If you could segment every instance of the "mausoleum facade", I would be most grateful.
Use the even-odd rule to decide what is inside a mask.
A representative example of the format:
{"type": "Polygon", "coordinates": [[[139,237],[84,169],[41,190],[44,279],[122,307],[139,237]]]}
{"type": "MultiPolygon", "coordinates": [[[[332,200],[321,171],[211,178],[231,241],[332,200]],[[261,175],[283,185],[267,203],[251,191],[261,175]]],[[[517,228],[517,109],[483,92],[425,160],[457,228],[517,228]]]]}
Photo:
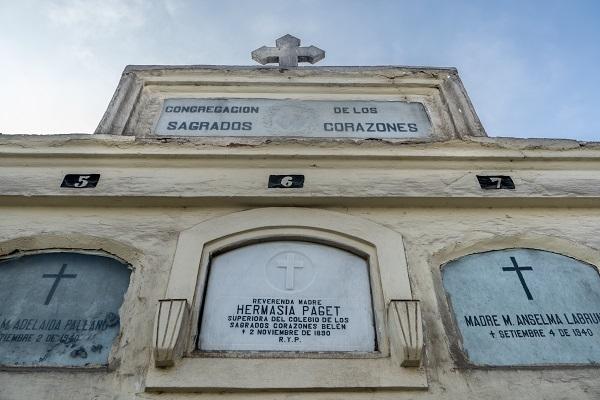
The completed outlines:
{"type": "MultiPolygon", "coordinates": [[[[600,399],[600,236],[600,145],[569,140],[488,138],[454,68],[348,67],[127,66],[113,98],[94,135],[0,136],[0,399],[190,399],[194,398],[435,399],[600,399]]],[[[271,62],[281,50],[267,50],[262,61],[271,62]]],[[[321,56],[312,48],[299,61],[321,56]]]]}

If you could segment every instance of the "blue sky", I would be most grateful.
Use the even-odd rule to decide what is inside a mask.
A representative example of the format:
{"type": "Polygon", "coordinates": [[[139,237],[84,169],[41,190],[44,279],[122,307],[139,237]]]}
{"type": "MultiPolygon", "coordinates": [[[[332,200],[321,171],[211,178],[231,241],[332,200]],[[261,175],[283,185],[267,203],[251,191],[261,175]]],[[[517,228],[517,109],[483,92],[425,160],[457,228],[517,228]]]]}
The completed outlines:
{"type": "Polygon", "coordinates": [[[301,37],[304,46],[313,44],[326,50],[327,58],[317,65],[404,65],[453,66],[457,68],[489,136],[552,137],[600,141],[600,72],[600,1],[498,1],[288,0],[269,1],[104,0],[0,0],[0,133],[92,133],[108,104],[124,67],[129,64],[217,64],[254,65],[249,52],[263,45],[273,45],[276,38],[286,33],[301,37]]]}

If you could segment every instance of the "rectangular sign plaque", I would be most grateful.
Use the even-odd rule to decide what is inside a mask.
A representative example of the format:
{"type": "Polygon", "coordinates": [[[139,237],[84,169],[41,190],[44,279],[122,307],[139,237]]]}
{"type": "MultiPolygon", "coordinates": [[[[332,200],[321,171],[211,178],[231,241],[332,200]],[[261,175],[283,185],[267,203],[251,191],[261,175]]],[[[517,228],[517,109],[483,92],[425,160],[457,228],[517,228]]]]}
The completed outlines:
{"type": "Polygon", "coordinates": [[[490,176],[476,175],[481,188],[485,190],[509,189],[513,190],[515,189],[515,185],[511,177],[502,175],[490,176]]]}
{"type": "Polygon", "coordinates": [[[64,177],[60,187],[65,188],[95,188],[98,183],[100,178],[100,174],[68,174],[64,176],[64,177]]]}
{"type": "Polygon", "coordinates": [[[432,134],[432,124],[423,104],[414,102],[394,101],[347,101],[248,99],[165,99],[154,134],[162,136],[245,136],[249,137],[264,136],[337,138],[377,138],[381,139],[426,138],[432,134]]]}
{"type": "Polygon", "coordinates": [[[276,188],[280,189],[285,188],[303,188],[305,178],[304,175],[269,175],[268,188],[276,188]]]}

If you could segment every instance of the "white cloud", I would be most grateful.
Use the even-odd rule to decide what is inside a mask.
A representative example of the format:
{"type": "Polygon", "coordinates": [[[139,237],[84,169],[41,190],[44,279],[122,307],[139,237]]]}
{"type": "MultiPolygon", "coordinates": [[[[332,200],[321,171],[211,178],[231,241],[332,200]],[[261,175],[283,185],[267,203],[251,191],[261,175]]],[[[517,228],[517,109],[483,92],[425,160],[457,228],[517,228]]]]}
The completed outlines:
{"type": "Polygon", "coordinates": [[[144,25],[145,20],[143,11],[144,3],[142,0],[130,0],[126,1],[118,0],[53,0],[47,4],[49,20],[57,25],[77,30],[87,35],[93,34],[100,35],[112,34],[120,30],[124,27],[136,29],[144,25]]]}
{"type": "Polygon", "coordinates": [[[263,45],[273,46],[276,38],[286,33],[298,36],[304,45],[316,45],[327,51],[327,58],[318,65],[372,65],[383,64],[456,66],[483,122],[491,135],[590,137],[600,126],[596,119],[598,76],[587,72],[599,57],[598,48],[592,45],[594,35],[578,35],[583,26],[568,25],[569,29],[558,32],[551,11],[532,21],[525,12],[495,12],[498,7],[457,2],[432,9],[428,2],[399,4],[393,1],[241,0],[21,0],[14,2],[0,0],[0,76],[6,77],[0,98],[0,131],[37,133],[54,132],[93,131],[109,101],[124,66],[128,64],[251,64],[250,51],[263,45]]]}
{"type": "Polygon", "coordinates": [[[175,17],[180,14],[180,12],[184,9],[185,5],[185,3],[181,0],[164,0],[164,7],[170,17],[175,17]]]}
{"type": "Polygon", "coordinates": [[[477,38],[463,38],[453,44],[450,51],[453,57],[462,66],[459,71],[467,89],[475,105],[485,127],[494,126],[501,130],[492,133],[499,135],[509,135],[514,132],[506,131],[506,122],[511,120],[514,115],[514,108],[519,106],[515,98],[528,83],[527,68],[512,46],[508,43],[500,40],[487,37],[479,37],[477,38]]]}

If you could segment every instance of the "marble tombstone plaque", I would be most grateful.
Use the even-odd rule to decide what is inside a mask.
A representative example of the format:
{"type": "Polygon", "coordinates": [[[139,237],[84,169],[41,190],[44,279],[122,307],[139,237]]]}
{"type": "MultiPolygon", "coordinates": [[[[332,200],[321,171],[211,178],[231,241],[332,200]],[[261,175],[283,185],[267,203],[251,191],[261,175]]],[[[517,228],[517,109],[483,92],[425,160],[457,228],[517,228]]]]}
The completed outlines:
{"type": "Polygon", "coordinates": [[[163,136],[270,136],[356,138],[423,138],[432,135],[432,125],[423,104],[414,102],[392,101],[346,101],[247,99],[165,99],[154,134],[163,136]]]}
{"type": "Polygon", "coordinates": [[[443,283],[461,335],[463,350],[470,363],[483,366],[528,366],[562,364],[600,364],[600,276],[595,267],[565,256],[550,252],[528,249],[508,249],[469,255],[449,263],[443,269],[443,283]]]}
{"type": "Polygon", "coordinates": [[[130,272],[126,265],[112,258],[96,255],[67,252],[52,252],[0,260],[0,366],[36,366],[55,367],[59,366],[76,367],[105,365],[114,339],[119,331],[119,320],[118,311],[129,283],[130,272]]]}
{"type": "Polygon", "coordinates": [[[249,245],[215,256],[211,262],[207,288],[200,326],[198,349],[207,351],[224,350],[287,351],[320,352],[324,351],[371,352],[375,350],[375,335],[368,266],[365,260],[349,252],[321,244],[293,241],[277,241],[249,245]]]}

